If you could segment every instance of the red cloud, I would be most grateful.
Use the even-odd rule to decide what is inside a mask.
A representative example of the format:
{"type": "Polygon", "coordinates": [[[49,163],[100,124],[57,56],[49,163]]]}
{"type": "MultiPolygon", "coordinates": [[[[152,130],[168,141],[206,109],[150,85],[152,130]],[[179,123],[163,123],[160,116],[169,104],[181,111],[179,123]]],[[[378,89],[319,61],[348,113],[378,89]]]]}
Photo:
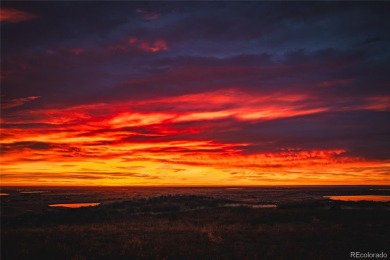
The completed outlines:
{"type": "Polygon", "coordinates": [[[130,44],[134,44],[139,40],[135,37],[129,37],[127,40],[128,43],[130,44]]]}
{"type": "Polygon", "coordinates": [[[168,50],[168,45],[166,41],[161,39],[159,40],[157,40],[153,43],[149,43],[145,41],[143,41],[139,47],[142,50],[148,52],[156,52],[168,50]]]}
{"type": "Polygon", "coordinates": [[[119,43],[108,48],[111,50],[116,51],[126,52],[132,49],[137,47],[141,50],[147,52],[154,52],[152,53],[169,50],[168,49],[168,45],[166,41],[162,39],[159,39],[153,42],[146,42],[148,41],[142,39],[138,39],[135,37],[130,37],[124,40],[123,40],[119,43]]]}
{"type": "Polygon", "coordinates": [[[29,101],[31,101],[40,98],[40,96],[28,96],[30,97],[20,98],[13,99],[6,101],[2,101],[1,104],[1,108],[3,109],[7,109],[23,105],[24,104],[29,101]]]}
{"type": "Polygon", "coordinates": [[[67,50],[72,54],[78,56],[84,53],[85,51],[85,49],[83,48],[75,48],[67,50]]]}
{"type": "Polygon", "coordinates": [[[10,8],[3,8],[1,9],[0,10],[0,21],[5,22],[16,23],[25,21],[37,18],[39,16],[37,16],[33,14],[22,11],[16,9],[10,8]]]}
{"type": "MultiPolygon", "coordinates": [[[[307,94],[298,93],[269,95],[243,92],[233,88],[231,89],[138,101],[125,101],[114,103],[102,103],[64,107],[55,105],[21,110],[9,110],[0,121],[6,126],[2,129],[2,162],[0,170],[10,176],[5,178],[5,183],[24,183],[29,182],[40,183],[41,179],[34,174],[38,168],[47,179],[55,176],[52,182],[62,184],[72,180],[76,182],[82,180],[70,172],[91,173],[91,176],[83,179],[85,183],[93,183],[94,178],[113,184],[131,183],[147,172],[154,178],[161,177],[162,183],[180,177],[177,173],[177,169],[192,176],[190,181],[202,181],[226,183],[241,181],[241,184],[276,183],[292,184],[303,183],[339,183],[343,182],[360,183],[368,181],[372,183],[389,183],[389,178],[382,178],[388,169],[385,161],[368,161],[350,153],[348,147],[320,148],[303,148],[286,145],[280,150],[266,148],[269,143],[262,141],[261,133],[254,139],[244,137],[245,141],[239,142],[216,138],[217,134],[241,130],[235,122],[265,120],[314,113],[323,106],[305,106],[301,103],[309,98],[307,94]],[[264,151],[253,151],[249,149],[259,144],[265,146],[264,151]],[[113,170],[118,173],[118,178],[113,181],[110,174],[113,170]],[[235,119],[230,122],[217,122],[226,118],[235,119]],[[135,173],[129,177],[127,166],[135,173]]],[[[367,100],[367,105],[376,104],[372,109],[381,108],[389,99],[384,97],[373,97],[367,100]]],[[[36,96],[11,100],[1,105],[11,107],[36,99],[36,96]]],[[[337,111],[335,107],[323,107],[328,110],[337,111]]]]}

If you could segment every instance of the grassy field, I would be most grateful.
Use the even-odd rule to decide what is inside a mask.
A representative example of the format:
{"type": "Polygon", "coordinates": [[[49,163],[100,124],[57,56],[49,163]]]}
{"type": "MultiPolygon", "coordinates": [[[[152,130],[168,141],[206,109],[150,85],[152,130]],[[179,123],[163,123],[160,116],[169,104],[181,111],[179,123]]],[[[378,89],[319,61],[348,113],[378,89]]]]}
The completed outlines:
{"type": "Polygon", "coordinates": [[[245,207],[213,207],[212,203],[207,207],[181,211],[177,206],[167,203],[157,211],[152,206],[143,211],[129,211],[129,204],[115,204],[108,208],[60,210],[30,216],[26,215],[11,219],[2,220],[1,239],[1,259],[173,259],[349,259],[350,251],[369,252],[385,252],[390,256],[390,211],[382,209],[328,210],[313,208],[292,207],[275,209],[256,209],[245,207]]]}

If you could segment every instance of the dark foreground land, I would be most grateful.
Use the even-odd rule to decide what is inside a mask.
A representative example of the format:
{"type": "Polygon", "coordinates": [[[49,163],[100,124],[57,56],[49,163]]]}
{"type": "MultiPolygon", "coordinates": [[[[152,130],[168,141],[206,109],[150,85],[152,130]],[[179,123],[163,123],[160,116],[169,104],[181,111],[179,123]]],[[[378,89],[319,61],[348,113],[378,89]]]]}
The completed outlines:
{"type": "Polygon", "coordinates": [[[350,259],[350,252],[386,253],[390,259],[390,219],[389,202],[331,202],[327,200],[281,204],[276,208],[255,208],[248,206],[237,206],[224,199],[189,195],[173,196],[169,195],[143,199],[135,199],[107,204],[96,207],[75,209],[51,208],[38,212],[33,212],[16,215],[2,216],[1,239],[1,259],[182,259],[350,259]]]}

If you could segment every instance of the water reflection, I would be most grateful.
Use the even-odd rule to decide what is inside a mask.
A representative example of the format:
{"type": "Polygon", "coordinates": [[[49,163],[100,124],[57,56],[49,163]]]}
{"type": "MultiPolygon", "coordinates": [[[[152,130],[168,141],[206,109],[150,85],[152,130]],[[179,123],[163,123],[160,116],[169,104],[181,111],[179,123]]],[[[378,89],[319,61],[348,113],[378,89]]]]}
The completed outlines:
{"type": "Polygon", "coordinates": [[[223,206],[228,207],[241,207],[258,208],[277,208],[277,205],[275,204],[253,204],[237,203],[228,203],[223,206]]]}
{"type": "Polygon", "coordinates": [[[0,196],[8,196],[10,194],[6,193],[0,193],[0,196]]]}
{"type": "Polygon", "coordinates": [[[62,204],[50,204],[49,207],[58,207],[73,208],[90,207],[92,207],[100,205],[102,203],[64,203],[62,204]]]}
{"type": "Polygon", "coordinates": [[[350,195],[346,196],[323,196],[332,200],[343,201],[369,201],[382,202],[386,202],[390,201],[390,196],[382,195],[350,195]]]}
{"type": "Polygon", "coordinates": [[[255,208],[277,208],[277,205],[275,204],[263,204],[261,205],[253,205],[250,207],[255,208]]]}
{"type": "Polygon", "coordinates": [[[22,191],[19,193],[24,194],[37,194],[46,193],[49,191],[22,191]]]}

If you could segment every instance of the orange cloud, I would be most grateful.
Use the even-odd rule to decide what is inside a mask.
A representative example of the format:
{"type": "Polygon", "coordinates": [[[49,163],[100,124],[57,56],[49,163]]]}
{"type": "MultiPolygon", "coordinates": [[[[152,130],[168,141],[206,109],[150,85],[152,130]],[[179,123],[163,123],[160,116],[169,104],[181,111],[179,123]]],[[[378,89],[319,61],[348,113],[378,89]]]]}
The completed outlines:
{"type": "Polygon", "coordinates": [[[327,111],[332,108],[319,105],[321,106],[313,108],[304,106],[304,101],[308,99],[308,96],[303,94],[278,94],[255,96],[232,89],[222,90],[217,91],[166,98],[144,101],[144,105],[168,105],[175,104],[176,109],[189,110],[196,108],[201,110],[201,112],[182,113],[180,116],[172,116],[172,120],[176,122],[194,121],[201,120],[212,120],[231,117],[242,121],[265,120],[311,114],[319,113],[327,111]]]}
{"type": "Polygon", "coordinates": [[[39,16],[19,10],[12,8],[1,8],[0,11],[0,20],[1,22],[5,22],[16,23],[31,20],[36,18],[39,16]]]}
{"type": "Polygon", "coordinates": [[[157,124],[160,124],[167,120],[173,119],[176,116],[171,114],[157,113],[124,113],[116,116],[109,121],[109,124],[116,128],[118,127],[141,126],[157,124]]]}
{"type": "MultiPolygon", "coordinates": [[[[124,101],[113,104],[103,103],[87,105],[60,107],[53,105],[45,108],[11,111],[2,115],[1,162],[0,168],[2,185],[10,184],[73,185],[77,184],[96,185],[182,185],[188,183],[192,185],[222,184],[249,185],[284,184],[334,184],[347,183],[351,184],[368,183],[390,184],[388,173],[389,165],[386,161],[368,161],[363,158],[349,154],[348,150],[342,147],[328,149],[279,147],[279,150],[258,150],[248,154],[245,150],[256,142],[257,146],[268,146],[263,139],[243,142],[219,141],[212,139],[237,125],[216,125],[216,121],[228,118],[232,122],[253,122],[333,111],[334,107],[328,107],[314,103],[310,106],[301,105],[308,97],[302,94],[280,95],[252,95],[232,89],[226,90],[139,101],[124,101]],[[170,108],[175,107],[174,113],[170,108]]],[[[38,97],[29,97],[10,101],[6,107],[19,106],[38,97]]]]}

